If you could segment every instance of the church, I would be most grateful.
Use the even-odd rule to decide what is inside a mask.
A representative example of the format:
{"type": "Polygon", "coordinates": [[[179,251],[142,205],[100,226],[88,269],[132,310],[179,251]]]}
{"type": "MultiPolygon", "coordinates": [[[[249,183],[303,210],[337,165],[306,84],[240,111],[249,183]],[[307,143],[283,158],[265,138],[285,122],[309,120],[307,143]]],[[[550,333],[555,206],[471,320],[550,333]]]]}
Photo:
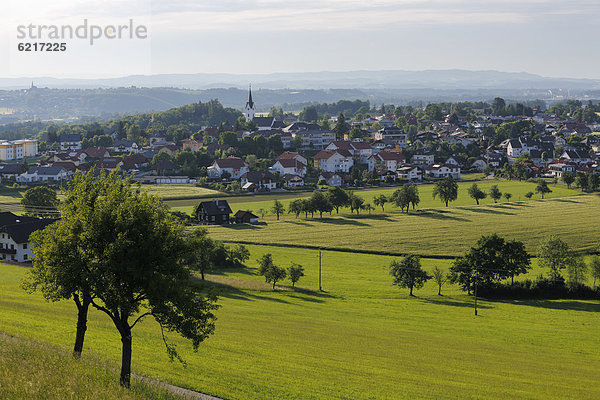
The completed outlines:
{"type": "Polygon", "coordinates": [[[244,108],[244,114],[246,122],[253,121],[258,129],[260,131],[277,129],[281,129],[285,126],[282,122],[278,120],[273,117],[263,116],[255,116],[256,112],[256,104],[253,100],[252,95],[251,86],[249,86],[248,99],[244,108]]]}

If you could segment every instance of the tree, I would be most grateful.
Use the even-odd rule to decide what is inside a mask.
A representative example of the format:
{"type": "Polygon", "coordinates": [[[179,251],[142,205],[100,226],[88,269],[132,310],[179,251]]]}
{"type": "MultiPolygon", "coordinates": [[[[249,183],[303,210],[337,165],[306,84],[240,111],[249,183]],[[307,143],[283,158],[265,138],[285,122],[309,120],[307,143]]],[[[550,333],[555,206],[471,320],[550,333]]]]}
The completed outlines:
{"type": "Polygon", "coordinates": [[[26,190],[20,203],[24,206],[26,212],[32,215],[56,217],[58,213],[57,207],[59,203],[56,191],[46,186],[39,186],[26,190]]]}
{"type": "Polygon", "coordinates": [[[387,197],[385,195],[381,194],[379,195],[374,197],[373,200],[373,204],[378,207],[380,207],[382,208],[382,212],[384,212],[384,206],[388,201],[387,197]]]}
{"type": "Polygon", "coordinates": [[[494,203],[498,203],[496,202],[502,197],[502,193],[499,189],[497,185],[492,185],[490,188],[489,193],[490,199],[491,197],[494,201],[494,203]]]}
{"type": "Polygon", "coordinates": [[[299,120],[301,121],[312,122],[316,122],[318,119],[318,114],[317,110],[315,106],[305,106],[301,111],[299,114],[299,120]]]}
{"type": "MultiPolygon", "coordinates": [[[[42,230],[35,232],[31,235],[31,241],[36,255],[24,286],[29,291],[40,290],[46,299],[52,301],[57,301],[65,299],[73,299],[77,309],[76,337],[73,351],[73,357],[79,358],[82,352],[87,328],[87,317],[93,294],[90,267],[94,260],[90,255],[81,239],[82,235],[91,228],[86,224],[93,212],[92,208],[100,193],[101,186],[95,184],[95,178],[91,172],[86,175],[76,174],[72,184],[66,189],[65,201],[61,207],[62,218],[42,230]]],[[[50,189],[43,187],[37,187],[41,189],[50,189]]]]}
{"type": "Polygon", "coordinates": [[[280,215],[284,213],[285,212],[285,208],[281,202],[277,200],[274,200],[272,211],[276,214],[277,218],[278,221],[280,216],[280,215]]]}
{"type": "Polygon", "coordinates": [[[420,203],[420,199],[419,194],[418,187],[416,184],[412,183],[407,185],[406,186],[407,194],[409,202],[412,206],[413,210],[414,210],[416,206],[420,203]]]}
{"type": "Polygon", "coordinates": [[[471,187],[468,188],[468,193],[470,197],[476,200],[476,204],[479,205],[479,201],[485,199],[488,195],[480,189],[479,189],[477,184],[473,183],[471,187]]]}
{"type": "Polygon", "coordinates": [[[432,277],[434,281],[438,286],[438,295],[442,296],[441,292],[442,286],[446,283],[448,279],[448,275],[441,270],[441,269],[436,266],[433,270],[433,274],[432,277]]]}
{"type": "Polygon", "coordinates": [[[399,207],[403,212],[405,207],[407,213],[409,212],[410,200],[410,196],[406,185],[394,191],[390,199],[396,207],[399,207]]]}
{"type": "Polygon", "coordinates": [[[457,199],[458,193],[458,185],[455,180],[451,177],[446,177],[439,181],[434,184],[433,193],[433,198],[439,197],[445,204],[448,208],[448,203],[457,199]]]}
{"type": "Polygon", "coordinates": [[[462,256],[455,259],[450,269],[450,281],[454,283],[459,283],[463,289],[469,293],[473,290],[475,283],[480,286],[484,287],[488,287],[504,279],[526,272],[530,266],[530,256],[525,252],[523,243],[515,241],[509,243],[496,234],[485,236],[481,236],[477,243],[472,247],[462,256]]]}
{"type": "Polygon", "coordinates": [[[296,199],[291,201],[288,207],[288,213],[292,213],[296,215],[295,216],[297,219],[299,215],[303,212],[304,212],[303,201],[302,199],[296,199]]]}
{"type": "Polygon", "coordinates": [[[506,105],[505,100],[499,97],[495,97],[493,101],[491,106],[492,108],[492,112],[496,115],[503,115],[505,111],[506,105]]]}
{"type": "Polygon", "coordinates": [[[543,199],[544,199],[544,195],[548,193],[551,193],[552,191],[548,186],[546,181],[542,179],[541,178],[538,182],[538,184],[536,187],[536,193],[540,193],[542,198],[543,199]]]}
{"type": "Polygon", "coordinates": [[[504,197],[505,197],[507,201],[510,201],[510,199],[512,196],[512,194],[510,193],[504,193],[504,197]]]}
{"type": "Polygon", "coordinates": [[[259,267],[259,275],[265,276],[265,282],[268,282],[267,274],[270,268],[272,268],[274,265],[273,261],[272,256],[270,253],[266,253],[257,260],[259,267]]]}
{"type": "MultiPolygon", "coordinates": [[[[91,305],[109,316],[121,336],[122,356],[120,384],[128,388],[130,384],[132,345],[132,330],[143,317],[153,316],[163,329],[176,332],[191,340],[194,349],[214,331],[215,298],[212,294],[203,295],[191,283],[191,270],[185,263],[189,251],[183,228],[172,218],[168,209],[156,195],[132,189],[130,178],[124,181],[114,172],[107,177],[101,176],[95,183],[92,174],[88,174],[93,183],[98,186],[99,196],[85,197],[91,202],[85,207],[74,207],[85,210],[86,220],[80,221],[81,233],[78,237],[80,249],[84,249],[84,254],[75,254],[75,260],[86,267],[86,277],[92,296],[91,305]]],[[[163,337],[168,356],[181,360],[173,345],[169,344],[163,337]]],[[[88,188],[87,184],[80,184],[76,179],[75,185],[77,190],[88,188]]]]}
{"type": "Polygon", "coordinates": [[[534,193],[530,191],[526,193],[525,194],[524,196],[528,199],[531,199],[534,194],[534,193]]]}
{"type": "Polygon", "coordinates": [[[597,190],[600,185],[600,177],[598,174],[594,173],[590,173],[589,175],[588,173],[588,189],[591,190],[597,190]]]}
{"type": "Polygon", "coordinates": [[[591,275],[594,280],[593,282],[593,286],[596,287],[596,284],[597,280],[600,280],[600,257],[596,255],[591,258],[590,263],[590,271],[591,275]]]}
{"type": "Polygon", "coordinates": [[[585,173],[581,172],[577,172],[576,178],[575,179],[575,183],[577,187],[581,188],[582,192],[588,190],[588,181],[587,176],[585,173]]]}
{"type": "Polygon", "coordinates": [[[571,260],[571,255],[569,247],[563,240],[558,237],[550,234],[541,241],[538,252],[539,262],[539,266],[550,269],[550,277],[554,280],[560,280],[561,278],[560,270],[561,270],[567,267],[571,260]]]}
{"type": "Polygon", "coordinates": [[[357,216],[362,208],[363,210],[364,204],[364,199],[363,199],[352,192],[350,192],[349,195],[349,204],[352,212],[357,211],[357,216]]]}
{"type": "Polygon", "coordinates": [[[567,267],[567,276],[568,274],[567,284],[572,288],[576,288],[580,286],[584,285],[586,278],[588,266],[587,265],[582,257],[573,257],[567,267]]]}
{"type": "Polygon", "coordinates": [[[293,288],[294,287],[296,282],[298,282],[300,278],[304,276],[304,270],[303,266],[298,264],[292,263],[292,264],[288,269],[288,275],[292,283],[293,288]]]}
{"type": "Polygon", "coordinates": [[[570,190],[571,184],[575,181],[575,177],[573,173],[568,171],[563,173],[562,178],[563,181],[567,186],[570,190]]]}
{"type": "Polygon", "coordinates": [[[324,212],[331,212],[333,209],[333,207],[327,198],[323,193],[319,191],[315,191],[312,196],[310,200],[315,210],[319,212],[321,220],[324,212]]]}
{"type": "Polygon", "coordinates": [[[345,118],[343,113],[339,113],[334,130],[337,139],[339,140],[343,140],[344,136],[348,131],[348,125],[345,118]]]}
{"type": "Polygon", "coordinates": [[[282,268],[275,265],[272,265],[267,271],[265,275],[267,282],[272,282],[273,284],[273,291],[275,288],[276,282],[283,280],[286,276],[286,270],[282,268]]]}
{"type": "Polygon", "coordinates": [[[187,236],[187,244],[189,249],[188,252],[186,262],[192,269],[200,272],[202,280],[205,280],[205,273],[212,269],[214,267],[212,254],[214,246],[213,241],[206,235],[208,234],[207,230],[202,227],[191,232],[187,236]]]}
{"type": "Polygon", "coordinates": [[[393,284],[403,288],[408,288],[410,292],[409,295],[413,297],[413,288],[419,289],[423,287],[427,280],[431,279],[431,276],[427,274],[427,272],[422,269],[419,256],[410,255],[401,259],[399,262],[395,260],[390,264],[390,273],[394,278],[393,284]]]}

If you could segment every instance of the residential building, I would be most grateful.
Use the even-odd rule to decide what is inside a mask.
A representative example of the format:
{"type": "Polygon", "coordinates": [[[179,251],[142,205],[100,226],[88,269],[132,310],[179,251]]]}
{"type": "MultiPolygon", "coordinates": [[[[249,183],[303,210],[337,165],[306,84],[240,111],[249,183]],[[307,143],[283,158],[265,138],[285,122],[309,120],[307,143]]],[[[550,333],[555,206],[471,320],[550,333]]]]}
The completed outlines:
{"type": "Polygon", "coordinates": [[[250,211],[240,210],[238,210],[234,215],[235,222],[238,223],[257,223],[259,222],[259,218],[250,211]]]}
{"type": "Polygon", "coordinates": [[[347,173],[354,164],[354,160],[351,154],[346,150],[322,150],[314,156],[314,164],[315,168],[319,168],[324,171],[335,172],[343,172],[347,173]]]}
{"type": "Polygon", "coordinates": [[[283,158],[276,161],[270,169],[277,172],[282,176],[286,174],[291,174],[298,175],[304,177],[306,173],[306,164],[304,164],[296,158],[283,158]]]}
{"type": "Polygon", "coordinates": [[[400,166],[405,162],[405,158],[402,153],[386,151],[382,151],[370,157],[368,161],[368,167],[369,171],[377,170],[380,171],[390,171],[395,173],[400,166]]]}
{"type": "Polygon", "coordinates": [[[325,181],[328,186],[340,186],[344,184],[344,179],[342,175],[338,173],[334,172],[325,171],[321,172],[318,178],[318,181],[325,181]]]}
{"type": "Polygon", "coordinates": [[[119,140],[115,140],[113,144],[114,151],[118,153],[138,153],[141,149],[138,145],[138,144],[131,140],[123,139],[119,140]]]}
{"type": "Polygon", "coordinates": [[[59,181],[66,180],[69,176],[68,171],[61,167],[47,166],[38,166],[36,167],[30,167],[27,172],[23,173],[16,178],[16,181],[20,183],[25,183],[47,181],[59,181]]]}
{"type": "Polygon", "coordinates": [[[0,212],[0,259],[21,262],[26,262],[31,261],[34,257],[34,253],[29,240],[31,233],[44,228],[57,220],[53,219],[41,218],[25,216],[18,216],[9,212],[0,212]]]}
{"type": "Polygon", "coordinates": [[[437,178],[442,178],[451,177],[456,180],[460,179],[460,171],[461,171],[460,167],[456,165],[442,164],[434,164],[434,165],[426,167],[424,171],[426,176],[437,178]]]}
{"type": "Polygon", "coordinates": [[[38,155],[38,140],[23,139],[25,140],[5,141],[0,141],[0,161],[7,161],[19,159],[22,159],[26,157],[34,157],[38,155]]]}
{"type": "Polygon", "coordinates": [[[202,202],[198,205],[196,212],[196,218],[201,224],[214,225],[230,224],[230,215],[232,211],[227,201],[225,200],[213,200],[202,202]]]}
{"type": "Polygon", "coordinates": [[[241,180],[242,188],[249,184],[254,184],[257,190],[264,190],[268,191],[272,190],[276,188],[276,178],[271,172],[267,171],[249,171],[241,176],[241,180]]]}
{"type": "Polygon", "coordinates": [[[59,138],[60,147],[62,151],[73,150],[81,150],[81,136],[78,134],[61,134],[59,138]]]}
{"type": "Polygon", "coordinates": [[[378,141],[380,140],[387,144],[395,145],[399,145],[401,147],[407,147],[407,139],[408,135],[402,129],[395,127],[385,127],[376,132],[375,136],[375,140],[378,141]]]}
{"type": "Polygon", "coordinates": [[[230,156],[230,157],[223,159],[219,159],[215,160],[211,166],[207,168],[207,174],[209,178],[222,178],[224,173],[227,173],[231,179],[238,179],[244,174],[248,171],[248,164],[239,157],[230,156]]]}
{"type": "Polygon", "coordinates": [[[414,165],[404,165],[396,170],[398,178],[404,180],[412,182],[418,182],[422,181],[423,173],[422,169],[418,166],[414,165]]]}
{"type": "Polygon", "coordinates": [[[420,150],[416,150],[411,158],[411,163],[415,165],[433,165],[435,161],[434,160],[434,153],[428,150],[422,149],[418,149],[420,150]]]}
{"type": "Polygon", "coordinates": [[[196,152],[200,150],[202,146],[202,143],[196,140],[187,138],[181,141],[183,150],[189,150],[193,152],[196,152]]]}

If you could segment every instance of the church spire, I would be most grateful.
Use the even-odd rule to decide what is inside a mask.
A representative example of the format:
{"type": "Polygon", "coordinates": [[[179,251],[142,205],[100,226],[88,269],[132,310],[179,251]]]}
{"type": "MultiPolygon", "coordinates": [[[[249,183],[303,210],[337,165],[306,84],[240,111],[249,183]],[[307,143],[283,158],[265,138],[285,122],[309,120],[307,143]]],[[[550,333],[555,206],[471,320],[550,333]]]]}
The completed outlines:
{"type": "Polygon", "coordinates": [[[254,117],[255,113],[255,104],[252,98],[251,85],[249,85],[249,89],[248,100],[245,106],[245,116],[246,122],[252,121],[254,117]]]}

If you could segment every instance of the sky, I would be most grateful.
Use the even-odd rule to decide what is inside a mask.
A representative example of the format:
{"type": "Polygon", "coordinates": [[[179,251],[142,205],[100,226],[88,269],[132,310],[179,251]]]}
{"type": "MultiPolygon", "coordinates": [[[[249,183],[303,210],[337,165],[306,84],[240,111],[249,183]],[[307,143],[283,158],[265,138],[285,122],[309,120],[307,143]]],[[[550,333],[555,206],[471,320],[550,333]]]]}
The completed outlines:
{"type": "Polygon", "coordinates": [[[45,76],[76,78],[96,78],[143,74],[192,73],[263,73],[324,71],[462,69],[536,73],[543,76],[600,79],[600,55],[598,25],[600,14],[600,0],[287,0],[171,0],[9,0],[8,12],[0,13],[0,52],[5,55],[0,66],[0,77],[45,76]],[[102,29],[120,25],[143,26],[148,32],[145,38],[98,39],[92,46],[88,39],[35,37],[18,38],[18,26],[42,26],[81,26],[85,21],[102,29]],[[66,50],[57,52],[19,51],[19,45],[27,42],[65,42],[66,50]]]}

